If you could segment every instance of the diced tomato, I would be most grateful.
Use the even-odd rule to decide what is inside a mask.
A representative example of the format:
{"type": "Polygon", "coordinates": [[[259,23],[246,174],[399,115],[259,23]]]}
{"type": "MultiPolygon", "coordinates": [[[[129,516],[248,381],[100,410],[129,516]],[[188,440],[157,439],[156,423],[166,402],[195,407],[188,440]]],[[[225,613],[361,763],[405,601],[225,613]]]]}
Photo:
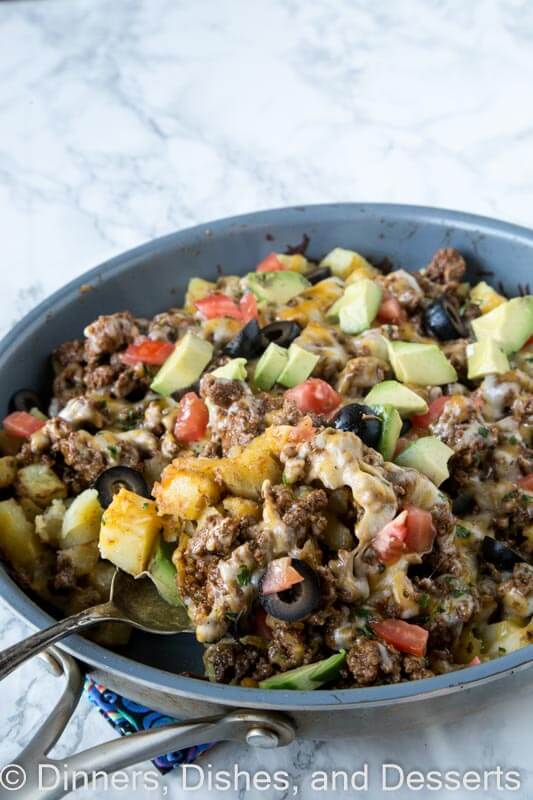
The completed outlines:
{"type": "Polygon", "coordinates": [[[478,665],[482,663],[479,657],[480,656],[476,656],[465,666],[474,666],[478,665]]]}
{"type": "Polygon", "coordinates": [[[45,420],[40,419],[27,412],[21,411],[14,411],[3,419],[3,428],[6,433],[19,438],[29,438],[35,432],[44,426],[45,420]]]}
{"type": "Polygon", "coordinates": [[[183,396],[180,402],[177,417],[174,428],[174,436],[178,441],[186,443],[200,440],[204,436],[209,420],[209,415],[207,407],[203,400],[197,396],[194,392],[189,392],[183,396]]]}
{"type": "Polygon", "coordinates": [[[533,473],[529,473],[529,474],[523,477],[517,481],[518,486],[528,492],[533,492],[533,473]]]}
{"type": "Polygon", "coordinates": [[[386,564],[393,563],[399,559],[406,550],[405,540],[407,535],[407,521],[408,513],[405,509],[394,519],[385,526],[372,540],[372,547],[378,554],[381,561],[386,564]]]}
{"type": "Polygon", "coordinates": [[[443,395],[430,403],[428,410],[425,414],[415,415],[410,418],[413,425],[418,428],[427,428],[440,417],[446,404],[450,398],[449,396],[445,396],[443,395]]]}
{"type": "Polygon", "coordinates": [[[234,300],[229,296],[219,293],[214,293],[195,302],[195,305],[205,319],[209,319],[221,317],[229,317],[237,319],[242,319],[242,311],[234,300]]]}
{"type": "Polygon", "coordinates": [[[426,651],[429,632],[420,626],[397,619],[387,619],[379,622],[371,623],[371,627],[377,637],[392,645],[401,652],[407,653],[416,656],[424,656],[426,651]]]}
{"type": "Polygon", "coordinates": [[[393,457],[393,461],[411,442],[405,437],[400,437],[397,442],[396,445],[393,457]]]}
{"type": "Polygon", "coordinates": [[[298,443],[310,440],[316,432],[310,417],[305,416],[298,424],[289,435],[290,441],[298,443]]]}
{"type": "Polygon", "coordinates": [[[271,253],[256,266],[256,272],[270,272],[281,271],[285,269],[283,265],[279,260],[275,253],[271,253]]]}
{"type": "Polygon", "coordinates": [[[310,378],[297,386],[287,391],[285,396],[293,401],[301,412],[306,413],[310,412],[322,414],[330,413],[338,407],[342,401],[342,396],[331,387],[328,383],[323,380],[315,378],[310,378]]]}
{"type": "Polygon", "coordinates": [[[304,577],[292,566],[290,557],[283,557],[271,561],[263,578],[261,584],[261,591],[263,595],[271,594],[287,590],[292,586],[304,580],[304,577]]]}
{"type": "Polygon", "coordinates": [[[431,513],[414,506],[407,507],[407,534],[405,538],[405,544],[408,552],[422,553],[427,553],[431,551],[436,533],[433,522],[431,513]]]}
{"type": "Polygon", "coordinates": [[[244,324],[247,323],[253,319],[258,319],[258,308],[256,299],[252,292],[248,292],[240,299],[239,307],[244,324]]]}
{"type": "Polygon", "coordinates": [[[533,345],[533,336],[531,336],[523,346],[521,349],[526,349],[533,345]]]}
{"type": "Polygon", "coordinates": [[[123,363],[134,366],[139,363],[144,363],[154,365],[162,365],[173,351],[175,346],[170,342],[157,340],[153,340],[146,338],[138,338],[121,354],[120,358],[123,363]]]}
{"type": "Polygon", "coordinates": [[[431,551],[435,535],[431,513],[410,505],[379,532],[372,541],[372,546],[383,563],[388,564],[394,563],[405,553],[426,553],[431,551]]]}
{"type": "Polygon", "coordinates": [[[378,310],[377,317],[380,322],[392,324],[396,324],[407,319],[407,314],[397,299],[391,295],[385,294],[378,310]]]}

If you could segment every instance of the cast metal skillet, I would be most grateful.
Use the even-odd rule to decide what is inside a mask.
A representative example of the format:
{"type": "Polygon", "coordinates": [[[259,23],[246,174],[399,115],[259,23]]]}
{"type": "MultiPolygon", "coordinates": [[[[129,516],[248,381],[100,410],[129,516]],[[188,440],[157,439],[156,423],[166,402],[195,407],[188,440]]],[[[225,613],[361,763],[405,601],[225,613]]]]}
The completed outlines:
{"type": "MultiPolygon", "coordinates": [[[[358,250],[378,262],[388,257],[396,266],[417,269],[427,263],[436,249],[453,245],[463,252],[473,271],[493,270],[492,283],[501,280],[510,295],[531,277],[533,258],[533,232],[509,224],[461,213],[420,207],[379,204],[336,204],[265,211],[203,225],[156,240],[120,256],[81,276],[38,306],[0,344],[0,414],[4,414],[12,387],[31,386],[43,391],[47,384],[47,357],[51,349],[67,339],[78,337],[84,325],[99,315],[125,309],[146,317],[179,302],[190,276],[214,277],[218,264],[229,273],[243,273],[272,250],[282,251],[310,237],[308,255],[317,258],[338,245],[358,250]]],[[[55,649],[52,664],[67,677],[67,687],[59,709],[17,761],[28,768],[28,780],[18,799],[60,797],[64,789],[38,793],[30,777],[37,772],[33,768],[58,737],[79,696],[82,671],[91,671],[97,680],[143,704],[190,721],[114,741],[68,759],[69,770],[88,768],[111,771],[175,748],[218,739],[232,739],[263,747],[283,746],[295,737],[328,738],[378,734],[388,727],[396,730],[474,713],[480,707],[532,689],[531,673],[526,670],[533,658],[533,645],[480,665],[429,679],[392,685],[347,690],[269,691],[214,684],[176,673],[186,671],[200,673],[200,652],[191,636],[158,637],[137,633],[123,653],[112,652],[77,636],[70,637],[62,652],[55,649]]],[[[51,624],[51,617],[37,605],[0,568],[0,594],[14,612],[37,629],[51,624]]]]}

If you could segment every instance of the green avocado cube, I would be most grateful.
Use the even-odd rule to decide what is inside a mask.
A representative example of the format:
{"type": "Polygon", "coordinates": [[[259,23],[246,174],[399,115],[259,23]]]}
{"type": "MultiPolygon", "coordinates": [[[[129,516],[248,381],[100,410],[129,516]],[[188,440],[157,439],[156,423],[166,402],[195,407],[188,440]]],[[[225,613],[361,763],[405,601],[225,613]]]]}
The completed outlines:
{"type": "Polygon", "coordinates": [[[466,350],[468,367],[468,379],[472,380],[492,374],[502,374],[508,371],[510,367],[507,355],[495,341],[491,339],[487,339],[479,342],[468,345],[466,350]]]}
{"type": "Polygon", "coordinates": [[[398,466],[413,468],[425,475],[438,487],[449,475],[447,464],[454,451],[435,436],[420,437],[407,447],[396,457],[395,462],[398,466]]]}
{"type": "Polygon", "coordinates": [[[254,374],[254,382],[257,388],[267,391],[271,389],[278,379],[288,362],[289,356],[288,350],[271,342],[257,363],[254,374]]]}
{"type": "Polygon", "coordinates": [[[382,426],[378,449],[385,461],[390,461],[394,454],[402,426],[402,420],[397,409],[390,405],[375,405],[371,407],[381,419],[382,426]]]}
{"type": "Polygon", "coordinates": [[[288,353],[288,360],[283,370],[276,381],[289,389],[303,382],[309,377],[321,357],[306,350],[298,345],[293,343],[290,347],[288,353]]]}
{"type": "Polygon", "coordinates": [[[491,339],[497,342],[505,353],[511,353],[520,350],[527,341],[533,334],[533,294],[522,297],[514,298],[498,306],[489,312],[472,321],[472,328],[478,341],[491,339]]]}
{"type": "Polygon", "coordinates": [[[284,304],[307,289],[311,287],[311,283],[299,273],[286,270],[281,270],[276,272],[250,273],[246,276],[247,283],[249,288],[258,299],[270,303],[280,305],[284,304]]]}
{"type": "Polygon", "coordinates": [[[407,416],[414,414],[425,414],[428,410],[428,406],[425,400],[412,390],[397,381],[392,380],[388,380],[375,385],[366,396],[365,401],[368,405],[376,404],[384,406],[390,405],[397,409],[400,415],[407,416]]]}
{"type": "Polygon", "coordinates": [[[232,359],[222,366],[218,368],[211,373],[214,377],[230,380],[238,380],[242,381],[246,380],[247,374],[246,368],[247,360],[242,357],[232,359]]]}
{"type": "Polygon", "coordinates": [[[346,658],[346,651],[340,652],[318,662],[293,669],[266,679],[259,683],[260,688],[266,689],[289,690],[313,690],[330,681],[337,679],[346,658]]]}
{"type": "Polygon", "coordinates": [[[179,390],[187,387],[196,382],[211,359],[213,352],[212,344],[189,331],[178,343],[173,351],[158,371],[151,384],[151,389],[161,395],[168,396],[179,390]]]}
{"type": "Polygon", "coordinates": [[[397,378],[400,382],[421,385],[439,385],[456,382],[457,378],[457,372],[444,354],[436,344],[415,343],[411,342],[392,341],[388,343],[390,361],[397,378]]]}

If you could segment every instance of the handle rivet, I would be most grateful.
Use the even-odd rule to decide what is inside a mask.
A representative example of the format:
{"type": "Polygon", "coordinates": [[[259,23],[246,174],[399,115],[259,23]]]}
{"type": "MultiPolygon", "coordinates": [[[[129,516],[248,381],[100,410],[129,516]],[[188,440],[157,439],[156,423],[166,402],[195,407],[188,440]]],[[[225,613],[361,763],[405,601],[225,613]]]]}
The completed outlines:
{"type": "Polygon", "coordinates": [[[247,732],[246,739],[246,743],[250,746],[266,749],[271,749],[277,747],[279,743],[279,738],[276,732],[267,728],[258,726],[252,728],[247,732]]]}

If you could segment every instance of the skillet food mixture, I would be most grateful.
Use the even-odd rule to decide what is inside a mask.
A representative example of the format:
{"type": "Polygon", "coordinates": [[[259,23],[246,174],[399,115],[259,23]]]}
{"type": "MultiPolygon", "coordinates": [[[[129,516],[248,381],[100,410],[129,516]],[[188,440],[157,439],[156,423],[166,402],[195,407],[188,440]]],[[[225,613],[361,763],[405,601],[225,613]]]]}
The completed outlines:
{"type": "MultiPolygon", "coordinates": [[[[173,308],[147,321],[124,311],[100,317],[85,328],[83,339],[64,343],[53,354],[53,396],[46,410],[33,391],[16,392],[0,436],[0,547],[20,582],[67,614],[106,599],[115,565],[133,576],[147,575],[167,602],[185,605],[198,640],[205,645],[205,670],[209,680],[275,689],[311,689],[327,684],[342,688],[425,678],[499,656],[529,643],[533,636],[533,475],[531,442],[533,417],[533,295],[508,299],[485,282],[465,283],[465,259],[454,249],[440,250],[420,272],[379,270],[355,252],[337,247],[317,265],[300,254],[271,254],[246,276],[222,276],[214,283],[193,277],[182,309],[173,308]]],[[[129,630],[113,625],[99,632],[100,640],[113,645],[126,642],[129,630]]]]}

